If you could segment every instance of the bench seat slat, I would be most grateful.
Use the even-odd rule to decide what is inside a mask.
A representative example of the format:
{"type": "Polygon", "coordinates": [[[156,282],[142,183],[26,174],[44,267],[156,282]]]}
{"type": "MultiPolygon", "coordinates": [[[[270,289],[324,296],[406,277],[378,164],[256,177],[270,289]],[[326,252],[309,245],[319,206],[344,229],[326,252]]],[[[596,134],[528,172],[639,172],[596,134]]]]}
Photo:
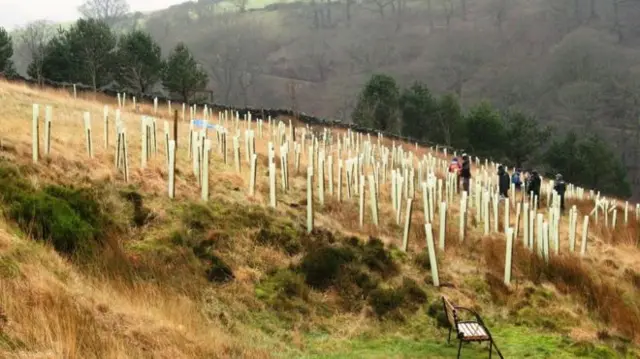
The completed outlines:
{"type": "Polygon", "coordinates": [[[459,334],[466,340],[488,340],[489,336],[484,329],[479,323],[475,322],[458,322],[458,328],[459,334]]]}

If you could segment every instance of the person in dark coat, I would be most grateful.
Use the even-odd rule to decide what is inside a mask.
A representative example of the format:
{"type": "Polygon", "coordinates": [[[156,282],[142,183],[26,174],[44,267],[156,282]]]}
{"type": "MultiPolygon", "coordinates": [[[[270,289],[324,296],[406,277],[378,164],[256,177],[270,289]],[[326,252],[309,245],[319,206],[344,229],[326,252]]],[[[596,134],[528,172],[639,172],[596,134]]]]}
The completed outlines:
{"type": "Polygon", "coordinates": [[[462,167],[460,173],[460,177],[462,178],[462,182],[463,190],[467,192],[469,192],[469,186],[471,175],[471,173],[470,160],[467,154],[463,154],[462,159],[462,167]]]}
{"type": "Polygon", "coordinates": [[[554,190],[557,192],[560,197],[560,204],[561,212],[564,212],[565,207],[564,198],[565,200],[566,185],[561,174],[557,174],[556,177],[556,181],[554,186],[554,190]]]}
{"type": "Polygon", "coordinates": [[[539,204],[540,200],[541,179],[537,171],[533,170],[529,178],[529,184],[527,189],[527,193],[532,196],[537,196],[539,204]]]}
{"type": "Polygon", "coordinates": [[[499,193],[502,199],[503,198],[507,198],[509,197],[508,192],[509,192],[510,180],[510,176],[505,170],[504,166],[500,165],[498,169],[499,193]]]}

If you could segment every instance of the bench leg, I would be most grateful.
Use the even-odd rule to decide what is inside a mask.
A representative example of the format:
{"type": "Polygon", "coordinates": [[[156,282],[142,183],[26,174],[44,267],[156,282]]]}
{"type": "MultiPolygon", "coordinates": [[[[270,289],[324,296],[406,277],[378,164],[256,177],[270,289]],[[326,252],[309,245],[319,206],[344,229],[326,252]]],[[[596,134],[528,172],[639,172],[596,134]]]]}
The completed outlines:
{"type": "Polygon", "coordinates": [[[492,357],[493,346],[493,342],[491,341],[489,341],[489,359],[493,358],[492,357]]]}
{"type": "Polygon", "coordinates": [[[459,359],[460,357],[461,352],[462,344],[463,343],[461,339],[459,342],[459,346],[457,358],[459,359]]]}
{"type": "Polygon", "coordinates": [[[452,330],[451,326],[449,329],[448,339],[448,343],[450,343],[451,334],[452,330]]]}

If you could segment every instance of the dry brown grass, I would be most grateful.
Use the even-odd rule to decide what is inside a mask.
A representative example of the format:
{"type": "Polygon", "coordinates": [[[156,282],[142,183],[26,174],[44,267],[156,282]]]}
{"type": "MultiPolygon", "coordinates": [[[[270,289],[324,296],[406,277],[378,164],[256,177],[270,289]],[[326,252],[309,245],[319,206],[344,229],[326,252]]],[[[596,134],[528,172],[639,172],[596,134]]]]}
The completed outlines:
{"type": "MultiPolygon", "coordinates": [[[[627,337],[638,340],[640,324],[640,308],[637,302],[628,298],[628,287],[618,282],[613,281],[592,268],[577,256],[566,254],[551,256],[548,263],[541,257],[518,243],[514,247],[513,261],[514,265],[513,272],[516,277],[516,281],[530,281],[538,285],[544,281],[553,283],[558,290],[562,293],[580,298],[588,309],[598,314],[601,320],[627,337]]],[[[505,253],[505,241],[493,238],[488,238],[483,241],[483,249],[486,263],[495,280],[489,282],[490,286],[500,292],[504,293],[509,291],[501,281],[504,267],[499,264],[504,263],[505,253]]]]}
{"type": "Polygon", "coordinates": [[[133,285],[111,278],[97,278],[84,275],[69,263],[61,259],[52,249],[22,240],[8,233],[4,225],[0,230],[0,241],[2,248],[0,255],[3,271],[0,281],[0,305],[8,321],[1,329],[5,345],[0,352],[3,358],[186,358],[243,357],[264,358],[269,357],[268,353],[247,348],[215,325],[203,315],[198,305],[193,299],[164,287],[150,283],[133,285]]]}

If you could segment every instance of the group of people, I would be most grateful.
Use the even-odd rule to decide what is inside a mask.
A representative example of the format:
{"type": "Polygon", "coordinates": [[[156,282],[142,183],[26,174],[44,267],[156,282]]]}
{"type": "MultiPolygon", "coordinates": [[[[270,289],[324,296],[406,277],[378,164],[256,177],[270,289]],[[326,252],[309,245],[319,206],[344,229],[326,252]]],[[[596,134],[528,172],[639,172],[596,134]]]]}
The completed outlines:
{"type": "MultiPolygon", "coordinates": [[[[523,174],[521,169],[516,169],[510,177],[505,167],[501,165],[498,168],[498,174],[499,192],[501,199],[508,198],[511,184],[515,187],[516,191],[521,191],[524,186],[525,192],[540,199],[540,192],[542,180],[539,174],[536,170],[528,171],[523,174]],[[522,178],[524,175],[524,182],[522,178]]],[[[449,172],[457,174],[458,180],[458,187],[462,181],[462,190],[469,192],[469,183],[471,176],[471,165],[467,154],[463,154],[461,164],[455,156],[449,166],[449,172]]],[[[554,186],[554,190],[559,194],[561,211],[564,211],[565,205],[565,200],[566,185],[561,174],[557,174],[554,186]]]]}

